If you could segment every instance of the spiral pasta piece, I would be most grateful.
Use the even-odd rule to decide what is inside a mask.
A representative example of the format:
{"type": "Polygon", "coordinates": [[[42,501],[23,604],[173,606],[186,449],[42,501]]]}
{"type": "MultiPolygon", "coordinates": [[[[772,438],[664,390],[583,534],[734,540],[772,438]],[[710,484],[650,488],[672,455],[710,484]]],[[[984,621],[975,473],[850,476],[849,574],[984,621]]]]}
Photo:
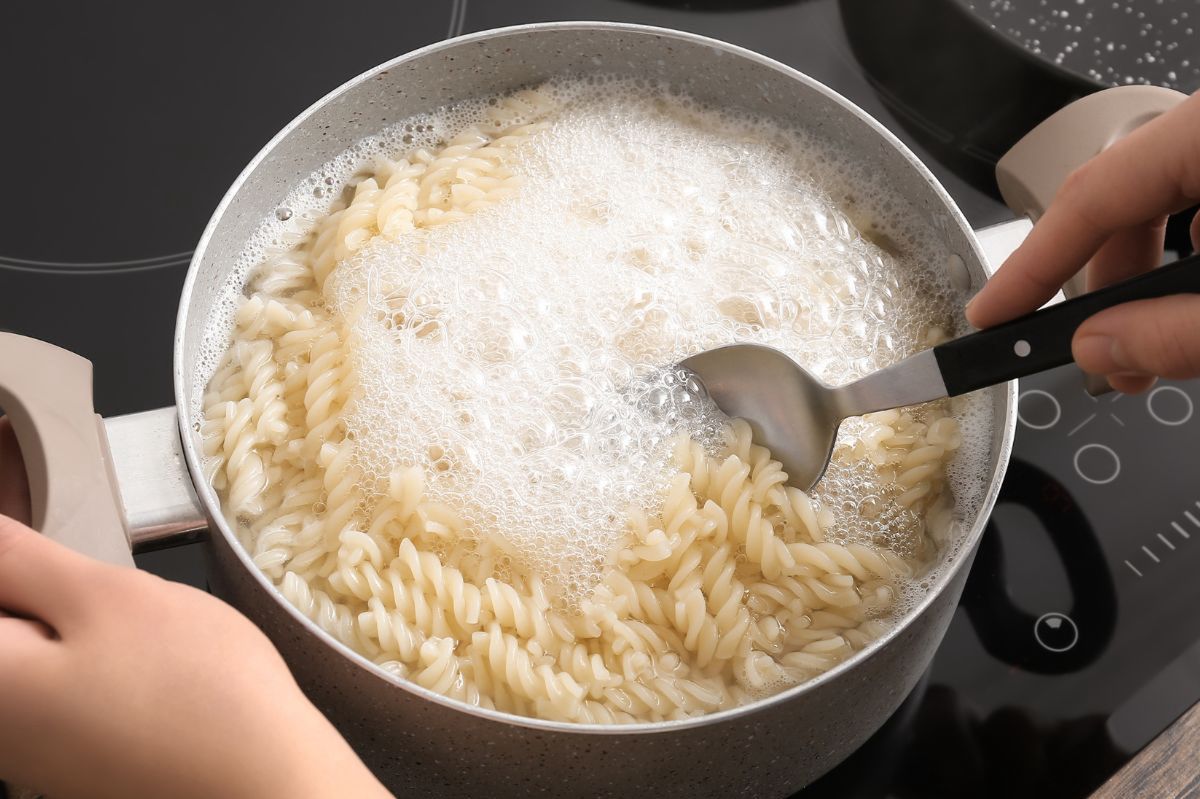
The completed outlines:
{"type": "MultiPolygon", "coordinates": [[[[871,644],[884,630],[906,582],[922,571],[955,522],[944,469],[963,438],[945,404],[869,414],[838,445],[835,461],[872,471],[886,490],[846,510],[821,485],[809,493],[787,485],[788,475],[740,419],[710,442],[681,436],[665,444],[672,461],[654,505],[627,509],[623,538],[601,569],[602,577],[576,609],[559,602],[546,575],[530,572],[507,544],[489,535],[463,511],[430,496],[430,481],[468,455],[452,441],[433,442],[408,462],[367,475],[360,466],[345,414],[366,391],[354,366],[353,313],[377,313],[393,328],[442,347],[447,314],[399,277],[368,285],[371,310],[335,313],[329,300],[343,264],[377,237],[420,244],[438,228],[491,208],[520,192],[524,178],[513,170],[517,155],[549,127],[558,102],[548,93],[529,89],[489,106],[478,125],[459,131],[439,147],[376,160],[307,232],[272,248],[233,316],[234,341],[206,388],[199,428],[206,471],[254,564],[274,581],[283,597],[325,632],[399,678],[471,705],[565,721],[612,724],[685,718],[745,703],[821,673],[871,644]],[[896,547],[846,533],[840,523],[855,516],[888,515],[912,545],[896,547]]],[[[752,325],[759,310],[733,300],[721,309],[752,325]]],[[[635,350],[646,331],[632,330],[622,345],[635,350]]]]}

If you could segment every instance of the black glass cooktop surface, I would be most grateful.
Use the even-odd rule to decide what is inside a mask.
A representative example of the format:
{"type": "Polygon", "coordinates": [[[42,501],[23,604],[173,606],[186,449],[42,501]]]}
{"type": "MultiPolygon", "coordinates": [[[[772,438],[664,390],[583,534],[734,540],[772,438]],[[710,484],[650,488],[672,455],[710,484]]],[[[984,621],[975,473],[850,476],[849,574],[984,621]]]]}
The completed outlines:
{"type": "MultiPolygon", "coordinates": [[[[991,187],[951,151],[962,137],[931,124],[863,66],[862,40],[878,39],[847,28],[865,23],[836,0],[649,2],[618,0],[484,0],[435,3],[352,2],[331,15],[325,3],[297,0],[285,12],[251,3],[113,5],[72,2],[21,4],[8,10],[0,30],[0,144],[8,155],[0,212],[0,328],[42,338],[78,352],[95,362],[97,410],[106,416],[170,404],[171,343],[177,303],[188,257],[212,209],[240,169],[279,128],[324,93],[371,65],[449,35],[526,22],[565,19],[621,20],[674,27],[725,39],[781,60],[837,89],[889,127],[927,163],[978,228],[1010,219],[991,187]]],[[[1162,383],[1148,395],[1090,397],[1073,367],[1022,382],[1014,460],[962,602],[934,665],[898,713],[864,748],[798,797],[1083,797],[1200,697],[1200,582],[1200,512],[1198,383],[1162,383]]],[[[203,586],[203,561],[196,546],[138,557],[143,567],[203,586]]],[[[873,63],[939,58],[934,40],[923,49],[873,63]]],[[[966,160],[986,164],[992,153],[971,152],[966,160]]]]}
{"type": "Polygon", "coordinates": [[[1083,797],[1095,788],[1200,697],[1200,621],[1188,609],[1200,595],[1192,575],[1200,563],[1200,486],[1196,476],[1194,447],[1200,442],[1200,386],[1195,382],[1161,382],[1146,396],[1089,396],[1075,367],[1067,367],[1021,382],[1016,445],[1002,492],[978,552],[960,608],[926,678],[874,740],[800,797],[1083,797]]]}

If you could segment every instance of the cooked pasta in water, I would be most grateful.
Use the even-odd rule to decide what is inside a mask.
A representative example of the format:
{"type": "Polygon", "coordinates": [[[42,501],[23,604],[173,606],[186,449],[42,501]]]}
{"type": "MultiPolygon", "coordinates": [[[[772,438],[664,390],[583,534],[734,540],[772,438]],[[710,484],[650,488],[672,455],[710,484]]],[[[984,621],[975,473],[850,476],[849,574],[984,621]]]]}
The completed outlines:
{"type": "Polygon", "coordinates": [[[753,701],[820,674],[870,644],[917,599],[933,568],[946,560],[982,486],[971,478],[986,453],[986,408],[968,399],[870,415],[844,423],[828,474],[811,495],[796,489],[743,421],[726,419],[676,362],[698,350],[750,340],[782,348],[829,383],[843,383],[930,345],[952,332],[960,298],[921,262],[936,263],[937,242],[921,233],[904,207],[813,135],[721,114],[661,89],[625,80],[564,81],[415,118],[362,142],[299,187],[247,247],[226,318],[213,320],[212,378],[197,407],[210,478],[248,554],[293,605],[336,638],[393,674],[463,702],[513,713],[581,723],[649,722],[708,713],[753,701]]]}

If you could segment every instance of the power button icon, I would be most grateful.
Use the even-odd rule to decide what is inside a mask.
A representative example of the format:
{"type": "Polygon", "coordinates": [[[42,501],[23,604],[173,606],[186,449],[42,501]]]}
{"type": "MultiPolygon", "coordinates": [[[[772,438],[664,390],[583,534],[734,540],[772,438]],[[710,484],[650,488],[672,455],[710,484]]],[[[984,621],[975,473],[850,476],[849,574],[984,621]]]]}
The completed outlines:
{"type": "Polygon", "coordinates": [[[1066,614],[1055,612],[1051,612],[1042,615],[1035,622],[1033,632],[1036,641],[1044,649],[1050,652],[1057,653],[1065,652],[1073,648],[1078,640],[1078,630],[1074,621],[1066,614]]]}

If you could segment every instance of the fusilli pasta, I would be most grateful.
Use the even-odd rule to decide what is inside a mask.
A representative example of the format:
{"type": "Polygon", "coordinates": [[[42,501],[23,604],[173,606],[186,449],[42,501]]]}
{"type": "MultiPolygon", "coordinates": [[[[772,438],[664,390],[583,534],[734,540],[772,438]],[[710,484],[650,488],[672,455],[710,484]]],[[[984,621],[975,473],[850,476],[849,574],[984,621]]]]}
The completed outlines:
{"type": "MultiPolygon", "coordinates": [[[[411,465],[372,485],[357,468],[343,416],[357,389],[347,351],[354,346],[351,328],[322,299],[334,270],[374,237],[397,239],[464,218],[515,195],[522,181],[509,167],[509,155],[547,126],[553,107],[538,92],[524,92],[497,104],[487,125],[462,131],[437,152],[422,149],[395,161],[380,161],[354,188],[348,202],[318,221],[315,230],[293,248],[273,255],[254,278],[236,315],[233,346],[207,388],[201,431],[211,479],[249,554],[292,604],[333,637],[425,689],[482,707],[567,721],[605,724],[672,719],[724,709],[768,694],[827,670],[878,637],[903,581],[921,569],[933,550],[925,520],[942,518],[951,499],[945,485],[944,466],[962,439],[944,405],[871,414],[834,455],[845,468],[874,469],[890,493],[854,505],[856,515],[885,514],[913,527],[907,552],[837,534],[837,495],[817,498],[786,484],[787,476],[765,448],[752,443],[749,425],[733,420],[718,453],[685,436],[674,441],[673,474],[657,508],[631,508],[623,540],[591,595],[574,612],[556,606],[545,584],[493,541],[467,536],[456,510],[427,497],[425,466],[411,465]]],[[[439,318],[404,318],[405,304],[394,305],[394,323],[420,336],[438,336],[439,318]]]]}

